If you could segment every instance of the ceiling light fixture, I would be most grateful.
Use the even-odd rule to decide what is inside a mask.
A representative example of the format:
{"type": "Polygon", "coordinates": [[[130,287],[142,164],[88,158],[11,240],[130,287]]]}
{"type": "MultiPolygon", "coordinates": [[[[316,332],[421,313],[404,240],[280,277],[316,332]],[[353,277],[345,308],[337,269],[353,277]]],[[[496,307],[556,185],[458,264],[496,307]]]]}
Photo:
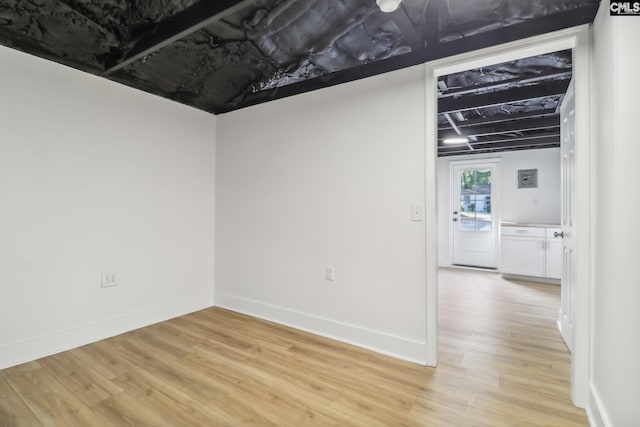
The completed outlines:
{"type": "Polygon", "coordinates": [[[376,4],[377,4],[381,11],[387,13],[395,11],[399,6],[402,0],[376,0],[376,4]]]}
{"type": "Polygon", "coordinates": [[[469,139],[466,137],[460,136],[458,137],[453,137],[444,139],[443,142],[445,144],[465,144],[469,142],[469,139]]]}

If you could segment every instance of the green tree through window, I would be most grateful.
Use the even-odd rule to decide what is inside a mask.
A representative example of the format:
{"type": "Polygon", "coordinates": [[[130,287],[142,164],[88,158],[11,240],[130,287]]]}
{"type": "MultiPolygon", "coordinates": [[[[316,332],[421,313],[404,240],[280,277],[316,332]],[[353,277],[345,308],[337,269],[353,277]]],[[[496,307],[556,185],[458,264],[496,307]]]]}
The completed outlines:
{"type": "Polygon", "coordinates": [[[490,231],[492,226],[491,215],[491,170],[477,170],[469,169],[460,172],[460,227],[464,230],[475,230],[490,231]]]}

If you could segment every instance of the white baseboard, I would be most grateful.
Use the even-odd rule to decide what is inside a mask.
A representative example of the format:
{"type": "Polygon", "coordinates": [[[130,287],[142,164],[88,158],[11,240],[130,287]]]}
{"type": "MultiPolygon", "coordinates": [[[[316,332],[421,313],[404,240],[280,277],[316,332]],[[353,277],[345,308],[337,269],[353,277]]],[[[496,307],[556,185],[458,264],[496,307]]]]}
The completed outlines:
{"type": "Polygon", "coordinates": [[[597,389],[592,382],[589,386],[589,396],[586,411],[591,427],[613,427],[612,423],[603,402],[597,389]]]}
{"type": "Polygon", "coordinates": [[[313,315],[226,293],[216,293],[215,302],[216,306],[270,321],[360,347],[403,360],[425,365],[428,352],[426,343],[405,338],[330,319],[320,317],[313,315]]]}
{"type": "Polygon", "coordinates": [[[203,309],[213,306],[213,297],[212,292],[200,295],[187,297],[167,303],[119,315],[44,335],[30,338],[0,346],[0,370],[24,363],[104,339],[203,309]]]}

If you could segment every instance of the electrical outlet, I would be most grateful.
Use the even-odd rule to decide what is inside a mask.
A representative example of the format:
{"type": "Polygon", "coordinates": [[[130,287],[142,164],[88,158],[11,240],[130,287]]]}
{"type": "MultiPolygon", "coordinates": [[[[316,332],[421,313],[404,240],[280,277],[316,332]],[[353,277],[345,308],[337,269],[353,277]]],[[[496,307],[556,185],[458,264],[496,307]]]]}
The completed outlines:
{"type": "Polygon", "coordinates": [[[119,285],[117,277],[116,272],[110,271],[112,272],[103,272],[102,274],[101,285],[102,288],[106,288],[115,286],[119,285]]]}

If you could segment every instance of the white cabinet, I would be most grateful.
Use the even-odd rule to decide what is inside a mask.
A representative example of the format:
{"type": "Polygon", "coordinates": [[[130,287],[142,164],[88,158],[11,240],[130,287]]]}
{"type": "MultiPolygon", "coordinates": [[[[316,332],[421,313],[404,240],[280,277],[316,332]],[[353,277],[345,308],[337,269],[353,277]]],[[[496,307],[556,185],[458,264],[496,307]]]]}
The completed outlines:
{"type": "Polygon", "coordinates": [[[545,231],[543,228],[502,226],[500,272],[505,273],[533,276],[544,276],[545,270],[545,231]]]}
{"type": "Polygon", "coordinates": [[[554,238],[553,233],[560,230],[556,228],[525,226],[508,226],[502,225],[501,230],[500,269],[501,273],[550,278],[561,278],[562,262],[561,253],[562,249],[561,240],[554,238]]]}

